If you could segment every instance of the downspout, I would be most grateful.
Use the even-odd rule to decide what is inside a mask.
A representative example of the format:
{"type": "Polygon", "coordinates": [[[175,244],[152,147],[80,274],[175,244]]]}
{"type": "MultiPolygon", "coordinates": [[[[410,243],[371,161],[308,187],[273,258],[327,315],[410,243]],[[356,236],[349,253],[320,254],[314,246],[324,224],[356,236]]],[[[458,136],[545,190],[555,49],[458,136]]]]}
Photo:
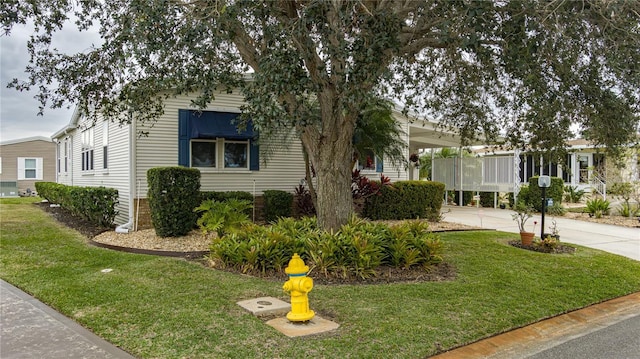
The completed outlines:
{"type": "Polygon", "coordinates": [[[135,125],[132,114],[130,114],[129,137],[129,183],[128,188],[129,192],[128,209],[128,222],[122,225],[116,227],[115,232],[118,233],[128,233],[134,229],[134,215],[135,209],[134,207],[135,203],[134,196],[136,192],[136,167],[135,130],[135,125]]]}

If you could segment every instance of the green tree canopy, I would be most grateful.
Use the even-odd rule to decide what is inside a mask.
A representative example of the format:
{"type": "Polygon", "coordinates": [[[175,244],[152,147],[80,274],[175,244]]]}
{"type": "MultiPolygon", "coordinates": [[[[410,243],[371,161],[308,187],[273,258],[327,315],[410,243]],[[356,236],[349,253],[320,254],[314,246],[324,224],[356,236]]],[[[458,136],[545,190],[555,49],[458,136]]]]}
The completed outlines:
{"type": "Polygon", "coordinates": [[[638,125],[640,42],[640,2],[627,0],[479,1],[294,0],[288,1],[256,0],[96,0],[80,1],[58,0],[6,1],[0,14],[3,27],[8,34],[15,24],[32,22],[36,28],[29,44],[32,65],[27,68],[28,78],[11,82],[18,89],[39,88],[42,105],[62,106],[67,100],[120,120],[152,121],[162,110],[162,98],[178,93],[199,92],[197,104],[203,106],[219,91],[239,86],[248,100],[245,110],[262,137],[284,128],[296,128],[318,176],[318,220],[326,228],[336,228],[346,221],[351,211],[350,184],[352,142],[358,115],[370,93],[399,98],[409,111],[437,119],[443,128],[455,130],[466,141],[480,137],[492,140],[503,134],[511,145],[519,145],[525,140],[534,147],[551,148],[563,146],[573,124],[580,125],[586,137],[613,150],[637,138],[638,125]],[[63,54],[49,47],[53,33],[69,25],[69,17],[81,31],[93,26],[99,27],[103,43],[80,54],[63,54]],[[320,107],[320,116],[313,116],[313,107],[320,107]],[[242,77],[249,71],[253,74],[248,82],[242,77]]]}

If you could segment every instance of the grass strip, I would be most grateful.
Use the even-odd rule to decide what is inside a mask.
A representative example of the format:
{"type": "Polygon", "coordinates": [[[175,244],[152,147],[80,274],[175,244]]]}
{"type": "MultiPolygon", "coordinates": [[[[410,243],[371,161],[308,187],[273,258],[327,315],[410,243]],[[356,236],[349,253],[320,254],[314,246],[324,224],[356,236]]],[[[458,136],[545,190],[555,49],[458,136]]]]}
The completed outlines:
{"type": "Polygon", "coordinates": [[[179,259],[123,253],[89,246],[80,234],[58,224],[30,202],[34,199],[1,199],[0,204],[0,277],[24,290],[113,343],[140,358],[163,358],[196,357],[200,358],[297,357],[358,358],[420,358],[562,313],[640,290],[640,262],[580,246],[574,255],[554,255],[532,252],[512,247],[507,244],[516,235],[488,231],[445,233],[440,236],[446,244],[445,260],[458,267],[458,277],[455,281],[374,285],[316,286],[310,294],[311,306],[317,313],[340,324],[338,331],[313,337],[289,339],[236,305],[236,301],[263,296],[272,296],[289,301],[281,289],[282,283],[208,269],[197,263],[179,259]]]}

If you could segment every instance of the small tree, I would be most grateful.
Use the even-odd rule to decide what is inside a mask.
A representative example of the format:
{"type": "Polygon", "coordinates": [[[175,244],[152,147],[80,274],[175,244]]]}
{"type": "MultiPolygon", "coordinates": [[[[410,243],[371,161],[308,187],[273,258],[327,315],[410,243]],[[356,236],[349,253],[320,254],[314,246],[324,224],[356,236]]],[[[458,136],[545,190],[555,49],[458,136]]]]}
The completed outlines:
{"type": "Polygon", "coordinates": [[[193,229],[196,223],[196,215],[193,210],[198,206],[200,195],[200,171],[197,169],[181,167],[163,167],[161,168],[152,168],[147,171],[148,188],[148,198],[152,222],[157,235],[161,237],[176,237],[185,235],[193,229]]]}

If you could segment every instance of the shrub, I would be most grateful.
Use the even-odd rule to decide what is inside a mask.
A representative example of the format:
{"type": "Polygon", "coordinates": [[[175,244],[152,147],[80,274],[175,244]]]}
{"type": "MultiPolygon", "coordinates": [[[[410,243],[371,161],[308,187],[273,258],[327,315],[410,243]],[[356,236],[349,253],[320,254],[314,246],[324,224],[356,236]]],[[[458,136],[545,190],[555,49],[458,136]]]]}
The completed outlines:
{"type": "Polygon", "coordinates": [[[224,191],[217,192],[219,191],[200,191],[200,202],[207,200],[214,200],[219,202],[223,202],[229,199],[235,199],[248,201],[252,203],[254,199],[252,194],[248,192],[240,191],[224,191]]]}
{"type": "Polygon", "coordinates": [[[197,216],[194,210],[200,203],[200,173],[198,169],[182,167],[160,167],[147,170],[148,190],[148,198],[152,222],[157,235],[161,237],[175,237],[185,235],[193,229],[196,223],[197,216]]]}
{"type": "MultiPolygon", "coordinates": [[[[463,191],[463,199],[462,206],[466,206],[466,205],[470,204],[473,198],[473,192],[471,191],[463,191]]],[[[453,195],[455,204],[458,205],[460,204],[459,197],[460,196],[459,191],[453,191],[454,193],[453,195]]]]}
{"type": "Polygon", "coordinates": [[[483,207],[494,207],[494,192],[480,192],[480,206],[483,207]]]}
{"type": "Polygon", "coordinates": [[[529,186],[527,185],[522,185],[520,188],[517,199],[518,199],[518,204],[514,203],[514,194],[510,192],[508,196],[509,206],[514,209],[517,205],[521,204],[525,206],[529,205],[529,186]]]}
{"type": "Polygon", "coordinates": [[[286,266],[293,253],[297,253],[304,258],[306,254],[305,243],[308,236],[312,236],[317,230],[317,221],[313,218],[308,218],[296,221],[290,218],[281,218],[270,226],[262,226],[251,224],[243,227],[243,231],[236,232],[220,237],[215,238],[212,243],[210,257],[217,265],[239,269],[245,273],[255,273],[273,270],[280,271],[286,266]]]}
{"type": "Polygon", "coordinates": [[[360,170],[354,170],[352,173],[352,198],[354,211],[360,215],[364,212],[364,208],[368,199],[374,196],[380,195],[380,191],[383,186],[387,186],[391,184],[390,179],[382,174],[379,181],[371,181],[368,177],[361,175],[360,170]]]}
{"type": "Polygon", "coordinates": [[[247,201],[253,205],[247,208],[244,212],[247,216],[251,217],[253,214],[253,209],[254,197],[251,193],[243,191],[202,191],[201,190],[199,204],[207,200],[211,200],[219,202],[225,202],[232,199],[247,201]]]}
{"type": "Polygon", "coordinates": [[[608,215],[610,210],[610,205],[609,201],[599,198],[595,198],[586,202],[586,212],[590,214],[590,216],[595,216],[595,218],[600,218],[604,215],[608,215]]]}
{"type": "Polygon", "coordinates": [[[206,200],[198,207],[193,210],[203,215],[197,221],[198,225],[204,233],[215,231],[219,237],[231,233],[235,232],[244,225],[251,223],[246,212],[252,208],[251,202],[245,200],[229,199],[224,202],[220,202],[212,200],[206,200]]]}
{"type": "Polygon", "coordinates": [[[537,247],[542,250],[540,251],[547,252],[551,252],[555,250],[560,244],[560,240],[555,237],[551,236],[547,236],[543,239],[535,238],[533,242],[533,247],[537,247]]]}
{"type": "Polygon", "coordinates": [[[386,220],[393,219],[405,219],[426,218],[432,220],[439,220],[445,185],[439,182],[423,181],[399,181],[387,186],[380,187],[380,195],[370,197],[366,202],[363,215],[374,220],[382,219],[386,220]]]}
{"type": "Polygon", "coordinates": [[[266,190],[263,192],[264,204],[264,214],[266,222],[271,222],[281,217],[291,217],[292,215],[293,194],[285,191],[277,190],[266,190]]]}
{"type": "Polygon", "coordinates": [[[564,216],[566,212],[566,211],[562,205],[554,202],[553,205],[549,206],[546,207],[546,213],[550,215],[557,216],[564,216]]]}
{"type": "Polygon", "coordinates": [[[303,185],[298,185],[295,190],[295,213],[296,217],[315,216],[316,214],[315,208],[311,194],[309,190],[303,185]]]}
{"type": "Polygon", "coordinates": [[[564,187],[565,199],[566,201],[572,203],[579,203],[586,192],[583,190],[579,190],[577,186],[566,186],[564,187]]]}
{"type": "Polygon", "coordinates": [[[404,223],[391,227],[384,224],[364,221],[354,216],[336,232],[321,231],[317,226],[317,221],[313,218],[304,218],[300,220],[281,218],[270,226],[248,225],[241,231],[213,239],[210,257],[217,265],[236,268],[246,273],[266,272],[272,270],[281,271],[294,253],[298,253],[307,263],[313,271],[325,276],[341,277],[354,276],[365,279],[377,275],[378,268],[382,265],[407,268],[420,265],[426,269],[442,261],[443,245],[438,236],[430,232],[426,223],[417,221],[404,223]]]}
{"type": "Polygon", "coordinates": [[[36,189],[39,195],[52,203],[60,204],[60,206],[75,216],[104,227],[111,227],[117,214],[115,207],[118,202],[118,190],[104,187],[87,187],[71,186],[50,182],[36,182],[36,189]]]}
{"type": "MultiPolygon", "coordinates": [[[[538,176],[534,176],[529,179],[528,193],[527,198],[527,203],[535,208],[536,211],[541,212],[542,210],[542,189],[538,185],[538,176]]],[[[563,195],[564,189],[564,182],[561,178],[557,177],[551,177],[551,183],[550,187],[546,189],[546,197],[553,199],[554,203],[562,204],[563,195]]]]}
{"type": "Polygon", "coordinates": [[[619,207],[618,212],[620,216],[629,217],[640,216],[640,205],[634,205],[630,203],[622,203],[620,209],[619,207]]]}

